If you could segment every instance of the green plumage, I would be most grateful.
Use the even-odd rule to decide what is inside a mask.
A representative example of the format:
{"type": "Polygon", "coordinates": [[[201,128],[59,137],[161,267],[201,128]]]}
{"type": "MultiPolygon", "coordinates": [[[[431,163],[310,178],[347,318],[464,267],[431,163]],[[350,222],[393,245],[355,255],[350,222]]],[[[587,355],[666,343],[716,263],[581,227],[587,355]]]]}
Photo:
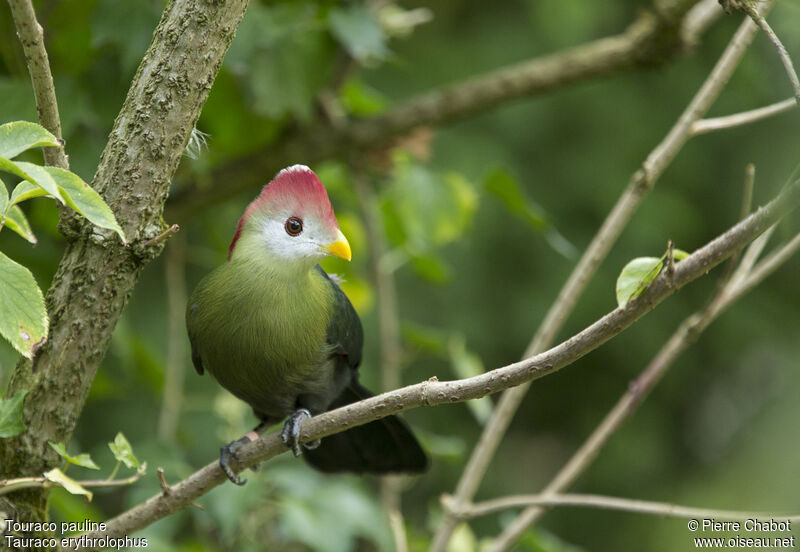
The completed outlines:
{"type": "Polygon", "coordinates": [[[192,346],[194,363],[198,371],[207,370],[229,391],[252,406],[261,419],[272,421],[280,420],[295,409],[295,398],[300,394],[321,393],[326,395],[333,383],[335,364],[327,361],[335,345],[327,343],[327,329],[333,313],[335,291],[324,273],[313,269],[299,278],[285,279],[273,271],[250,260],[230,260],[201,280],[190,299],[187,311],[187,326],[192,346]]]}
{"type": "MultiPolygon", "coordinates": [[[[371,396],[358,382],[356,369],[360,363],[363,338],[360,320],[346,296],[319,266],[300,275],[289,275],[271,268],[269,263],[234,258],[207,275],[194,290],[187,306],[187,325],[192,351],[192,359],[199,374],[209,371],[222,386],[251,406],[258,418],[269,424],[276,423],[299,408],[307,408],[313,415],[371,396]]],[[[423,471],[427,466],[427,459],[412,434],[399,418],[390,416],[324,439],[319,449],[305,451],[304,458],[317,469],[334,472],[345,471],[380,473],[423,471]]]]}

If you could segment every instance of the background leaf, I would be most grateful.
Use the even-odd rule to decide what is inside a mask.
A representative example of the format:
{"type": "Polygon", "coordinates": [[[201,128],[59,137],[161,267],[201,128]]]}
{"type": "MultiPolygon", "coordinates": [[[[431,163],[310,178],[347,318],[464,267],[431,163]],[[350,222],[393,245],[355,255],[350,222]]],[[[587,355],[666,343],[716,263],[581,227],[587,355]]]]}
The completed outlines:
{"type": "Polygon", "coordinates": [[[7,438],[15,436],[21,433],[27,429],[23,419],[23,414],[24,398],[28,391],[26,390],[20,390],[12,397],[8,399],[0,399],[0,438],[7,438]]]}
{"type": "MultiPolygon", "coordinates": [[[[450,338],[448,345],[448,350],[450,361],[454,371],[458,378],[462,379],[479,375],[485,372],[483,363],[479,356],[473,352],[468,350],[466,346],[466,340],[462,335],[456,334],[450,338]]],[[[468,401],[466,404],[470,411],[479,423],[483,425],[488,421],[491,416],[493,409],[493,404],[490,397],[486,396],[479,399],[468,401]]]]}
{"type": "Polygon", "coordinates": [[[89,23],[92,33],[92,45],[96,47],[101,46],[109,46],[118,52],[122,63],[123,71],[127,73],[132,72],[141,59],[152,38],[153,32],[159,20],[161,7],[161,3],[148,0],[144,0],[133,2],[119,2],[115,0],[99,0],[95,7],[89,23]]]}
{"type": "Polygon", "coordinates": [[[35,123],[24,121],[17,121],[0,125],[0,156],[10,159],[31,148],[43,146],[59,146],[56,137],[49,132],[43,127],[35,123]]]}
{"type": "Polygon", "coordinates": [[[44,303],[43,295],[32,274],[27,268],[15,262],[0,252],[0,333],[22,354],[28,358],[32,358],[34,351],[47,338],[48,319],[44,303]]]}
{"type": "Polygon", "coordinates": [[[353,3],[343,7],[336,7],[330,10],[328,21],[332,33],[343,45],[352,57],[362,63],[373,63],[386,58],[389,53],[386,43],[386,38],[377,20],[363,5],[353,3]]]}
{"type": "Polygon", "coordinates": [[[544,230],[548,225],[547,219],[542,208],[526,198],[516,179],[511,174],[504,170],[496,170],[487,177],[484,183],[484,188],[492,195],[499,199],[508,211],[521,218],[535,230],[540,231],[544,230]]]}

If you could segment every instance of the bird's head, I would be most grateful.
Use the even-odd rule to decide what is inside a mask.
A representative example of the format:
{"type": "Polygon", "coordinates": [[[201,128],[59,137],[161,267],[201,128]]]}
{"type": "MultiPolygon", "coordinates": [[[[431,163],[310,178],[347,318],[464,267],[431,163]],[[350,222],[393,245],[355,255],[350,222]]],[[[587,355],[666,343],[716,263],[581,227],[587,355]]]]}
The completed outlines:
{"type": "Polygon", "coordinates": [[[229,261],[241,257],[266,257],[287,267],[310,267],[329,254],[350,261],[351,253],[349,243],[340,230],[325,188],[312,170],[303,165],[295,165],[280,171],[275,177],[249,205],[240,219],[228,253],[229,261]]]}

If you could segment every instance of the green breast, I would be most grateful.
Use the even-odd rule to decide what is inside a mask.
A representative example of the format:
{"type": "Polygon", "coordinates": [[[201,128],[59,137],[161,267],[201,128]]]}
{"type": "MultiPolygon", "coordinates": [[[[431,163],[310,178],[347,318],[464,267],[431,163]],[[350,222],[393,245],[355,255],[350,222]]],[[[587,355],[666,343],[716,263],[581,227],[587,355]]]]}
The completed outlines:
{"type": "Polygon", "coordinates": [[[203,368],[212,373],[222,386],[261,412],[279,417],[292,410],[297,394],[324,384],[331,376],[327,360],[331,350],[326,341],[327,328],[332,312],[333,290],[324,277],[314,270],[289,278],[263,267],[257,267],[242,261],[233,260],[216,269],[200,282],[189,300],[187,311],[187,325],[195,356],[199,356],[203,368]]]}

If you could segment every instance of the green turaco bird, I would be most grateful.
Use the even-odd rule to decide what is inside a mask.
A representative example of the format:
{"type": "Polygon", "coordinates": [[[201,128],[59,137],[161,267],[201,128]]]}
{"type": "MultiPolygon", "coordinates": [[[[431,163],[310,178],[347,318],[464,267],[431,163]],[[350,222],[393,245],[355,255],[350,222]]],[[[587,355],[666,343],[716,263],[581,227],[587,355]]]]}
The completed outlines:
{"type": "MultiPolygon", "coordinates": [[[[298,440],[302,422],[310,416],[372,396],[359,382],[357,370],[361,360],[363,335],[359,317],[338,284],[316,263],[329,254],[350,261],[351,249],[339,227],[323,184],[307,166],[296,165],[280,171],[248,207],[240,219],[228,253],[228,261],[207,275],[197,286],[188,302],[186,318],[194,365],[199,374],[209,372],[226,389],[250,405],[261,422],[254,431],[220,449],[220,466],[233,483],[244,483],[230,467],[231,457],[241,445],[255,439],[258,431],[288,417],[281,434],[284,443],[300,456],[298,440]]],[[[306,443],[303,457],[314,467],[325,472],[389,473],[425,471],[428,459],[407,426],[397,417],[391,416],[327,437],[322,442],[306,443]]]]}

